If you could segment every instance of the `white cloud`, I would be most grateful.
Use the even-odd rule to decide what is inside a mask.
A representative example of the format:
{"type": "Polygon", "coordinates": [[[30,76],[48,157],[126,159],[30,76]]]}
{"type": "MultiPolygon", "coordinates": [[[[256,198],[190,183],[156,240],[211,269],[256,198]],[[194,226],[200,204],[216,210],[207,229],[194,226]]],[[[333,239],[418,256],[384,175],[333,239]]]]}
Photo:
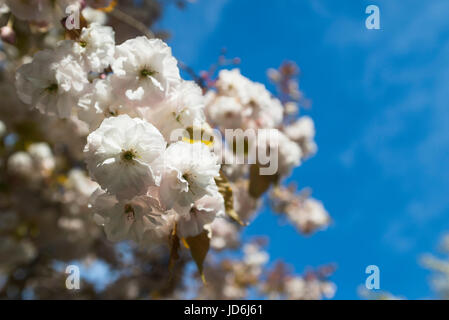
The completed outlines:
{"type": "Polygon", "coordinates": [[[449,210],[449,198],[447,194],[449,187],[449,45],[448,40],[449,20],[446,15],[449,10],[449,2],[443,0],[409,3],[393,1],[378,2],[384,19],[382,33],[377,36],[368,36],[365,30],[357,27],[360,21],[342,16],[326,36],[329,43],[344,50],[351,46],[357,46],[368,52],[364,70],[363,87],[367,96],[379,101],[388,101],[388,104],[379,106],[379,110],[360,134],[352,141],[341,155],[340,159],[345,167],[349,167],[356,163],[359,155],[366,154],[377,162],[385,176],[401,183],[404,189],[415,188],[415,194],[419,195],[410,201],[397,216],[397,221],[386,223],[385,241],[394,243],[396,249],[403,251],[411,250],[416,243],[405,236],[406,232],[415,232],[430,222],[449,210]],[[341,26],[335,27],[341,21],[341,26]]]}

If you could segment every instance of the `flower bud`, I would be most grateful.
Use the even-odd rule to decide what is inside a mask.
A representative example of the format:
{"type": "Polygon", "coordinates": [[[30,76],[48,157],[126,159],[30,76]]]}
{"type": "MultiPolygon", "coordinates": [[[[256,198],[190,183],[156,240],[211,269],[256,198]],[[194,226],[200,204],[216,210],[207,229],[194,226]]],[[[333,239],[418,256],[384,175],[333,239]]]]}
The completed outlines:
{"type": "Polygon", "coordinates": [[[15,44],[16,38],[16,36],[15,32],[11,27],[6,25],[6,26],[1,27],[0,32],[1,40],[4,42],[11,44],[15,44]]]}

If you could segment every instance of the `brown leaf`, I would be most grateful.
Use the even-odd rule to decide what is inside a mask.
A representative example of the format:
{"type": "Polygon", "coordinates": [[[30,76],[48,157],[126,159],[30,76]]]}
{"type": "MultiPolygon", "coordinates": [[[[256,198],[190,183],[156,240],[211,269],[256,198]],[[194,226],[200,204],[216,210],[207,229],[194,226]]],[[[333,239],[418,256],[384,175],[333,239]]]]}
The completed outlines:
{"type": "Polygon", "coordinates": [[[210,240],[208,236],[208,232],[205,231],[194,237],[189,237],[185,238],[185,242],[187,243],[191,253],[191,255],[197,266],[201,277],[203,282],[205,283],[205,280],[203,270],[203,264],[208,252],[210,245],[210,240]]]}
{"type": "Polygon", "coordinates": [[[250,176],[249,193],[252,197],[257,199],[265,193],[269,189],[272,184],[276,184],[279,179],[279,174],[271,175],[260,175],[260,167],[257,163],[250,166],[250,176]]]}
{"type": "Polygon", "coordinates": [[[232,219],[239,223],[240,225],[244,226],[246,225],[240,218],[238,214],[234,209],[233,191],[230,184],[227,179],[223,172],[220,169],[220,176],[215,178],[215,181],[217,185],[218,189],[218,190],[223,197],[224,199],[225,210],[227,215],[232,219]]]}
{"type": "Polygon", "coordinates": [[[170,235],[169,240],[170,251],[169,264],[169,269],[170,273],[171,273],[175,264],[175,263],[179,258],[180,240],[177,234],[177,226],[175,225],[170,235]]]}

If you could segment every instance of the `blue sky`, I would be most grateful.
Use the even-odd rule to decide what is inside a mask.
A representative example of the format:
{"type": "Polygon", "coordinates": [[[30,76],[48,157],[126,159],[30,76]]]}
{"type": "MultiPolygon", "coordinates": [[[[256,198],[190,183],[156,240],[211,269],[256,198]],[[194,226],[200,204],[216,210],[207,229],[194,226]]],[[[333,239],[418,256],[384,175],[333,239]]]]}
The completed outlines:
{"type": "Polygon", "coordinates": [[[281,259],[293,265],[296,272],[302,272],[304,268],[334,262],[338,264],[338,269],[332,279],[338,284],[337,299],[357,299],[357,287],[365,281],[365,266],[372,264],[379,265],[381,273],[380,288],[412,299],[433,297],[427,281],[430,273],[420,267],[418,261],[421,254],[435,251],[440,237],[449,229],[449,59],[449,0],[389,0],[379,1],[285,0],[199,0],[182,11],[169,7],[159,27],[169,29],[173,34],[170,42],[175,56],[197,70],[206,69],[215,61],[222,47],[226,47],[230,56],[239,56],[242,60],[241,69],[243,74],[256,81],[267,83],[265,72],[268,67],[277,67],[285,59],[296,61],[302,70],[301,88],[312,102],[312,109],[308,112],[316,122],[318,154],[296,170],[291,178],[301,187],[310,186],[315,197],[323,201],[335,222],[329,229],[309,237],[300,236],[291,225],[282,225],[270,211],[263,211],[244,233],[247,237],[264,234],[270,237],[269,252],[272,260],[281,259]],[[365,7],[370,4],[379,5],[381,17],[381,30],[366,30],[365,25],[365,7]]]}

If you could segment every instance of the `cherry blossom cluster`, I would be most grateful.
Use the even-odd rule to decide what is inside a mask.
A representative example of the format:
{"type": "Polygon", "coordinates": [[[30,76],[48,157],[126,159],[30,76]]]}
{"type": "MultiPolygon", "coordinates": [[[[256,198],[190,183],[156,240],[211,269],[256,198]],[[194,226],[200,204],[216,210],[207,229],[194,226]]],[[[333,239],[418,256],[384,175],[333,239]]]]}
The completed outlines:
{"type": "Polygon", "coordinates": [[[448,260],[449,252],[449,234],[445,234],[442,238],[439,248],[440,253],[443,254],[443,258],[432,254],[427,254],[421,257],[421,263],[424,267],[432,272],[430,279],[430,284],[435,293],[437,294],[440,299],[449,299],[449,258],[448,260]]]}
{"type": "Polygon", "coordinates": [[[280,214],[285,214],[292,223],[303,233],[307,234],[319,229],[325,228],[330,222],[330,217],[321,202],[310,197],[305,193],[296,194],[294,187],[284,188],[278,182],[290,175],[291,171],[303,161],[317,152],[317,147],[314,140],[315,134],[315,128],[313,120],[307,115],[299,117],[294,116],[299,111],[299,103],[306,104],[302,94],[294,77],[298,72],[294,64],[285,62],[278,70],[274,69],[269,70],[270,80],[275,83],[279,92],[279,98],[273,96],[263,84],[254,82],[243,76],[239,69],[228,70],[224,69],[220,71],[217,78],[211,84],[212,90],[207,91],[206,98],[206,116],[209,123],[213,126],[218,128],[224,136],[230,128],[242,133],[234,135],[231,139],[225,139],[222,152],[225,164],[223,168],[233,185],[233,189],[238,189],[238,198],[234,200],[234,206],[240,208],[239,213],[243,221],[249,221],[251,217],[256,211],[258,204],[257,198],[273,184],[270,198],[273,209],[280,214]],[[265,154],[276,150],[278,170],[274,175],[262,176],[255,174],[251,168],[259,165],[259,160],[256,156],[255,165],[232,164],[229,158],[233,159],[250,155],[253,149],[260,150],[265,154]],[[245,133],[261,129],[272,131],[271,137],[267,139],[260,136],[252,135],[245,133]],[[237,139],[244,140],[243,156],[238,154],[239,150],[236,146],[237,139]],[[249,187],[245,185],[245,179],[249,179],[249,187]]]}
{"type": "MultiPolygon", "coordinates": [[[[92,196],[92,206],[99,224],[104,225],[108,238],[115,241],[132,240],[142,244],[157,243],[168,236],[176,223],[178,235],[182,237],[194,236],[204,231],[204,227],[225,212],[224,200],[217,187],[216,180],[219,176],[220,164],[218,157],[207,144],[201,141],[177,141],[176,131],[206,127],[205,105],[208,122],[222,131],[229,129],[255,130],[260,129],[273,129],[277,139],[259,139],[246,142],[249,148],[270,151],[276,143],[278,171],[276,175],[281,178],[290,174],[291,170],[301,163],[302,158],[315,152],[313,120],[304,116],[291,125],[284,126],[284,110],[282,102],[271,95],[264,85],[250,81],[237,69],[220,71],[215,87],[204,96],[200,87],[192,81],[183,80],[170,48],[161,40],[140,36],[116,46],[113,28],[92,22],[74,39],[60,41],[55,48],[37,52],[31,61],[21,66],[16,73],[16,88],[20,99],[45,114],[84,122],[90,132],[84,150],[89,176],[101,186],[92,196]]],[[[224,141],[221,154],[233,157],[232,142],[224,141]]],[[[310,200],[302,208],[317,213],[318,203],[310,200]]],[[[248,170],[248,166],[235,165],[227,173],[232,177],[232,170],[248,170]]],[[[297,224],[310,224],[302,218],[297,224]]],[[[327,221],[326,216],[321,224],[327,221]]]]}
{"type": "Polygon", "coordinates": [[[108,238],[114,241],[129,240],[151,244],[165,238],[177,222],[177,232],[182,237],[194,236],[202,232],[204,225],[212,222],[216,216],[224,213],[224,204],[214,179],[219,175],[220,166],[217,158],[210,148],[202,142],[171,141],[170,136],[174,130],[201,127],[204,123],[204,100],[201,89],[193,82],[181,79],[176,59],[172,56],[170,48],[161,40],[138,37],[115,46],[113,28],[93,23],[82,29],[78,39],[61,41],[56,48],[37,52],[30,63],[22,65],[17,71],[16,88],[21,100],[48,115],[55,115],[61,118],[77,118],[85,123],[90,131],[84,151],[90,177],[102,187],[93,194],[92,205],[98,222],[104,226],[108,238]]]}
{"type": "MultiPolygon", "coordinates": [[[[145,28],[125,26],[124,21],[133,21],[129,16],[120,21],[135,5],[133,1],[93,0],[0,0],[0,15],[8,22],[1,30],[2,47],[0,51],[0,90],[3,106],[0,112],[0,161],[1,173],[0,207],[5,213],[0,216],[0,257],[11,257],[0,262],[0,275],[10,273],[7,283],[0,291],[0,295],[13,292],[17,284],[13,271],[21,264],[26,275],[19,291],[31,290],[39,297],[53,297],[51,293],[70,298],[70,293],[57,287],[65,273],[60,270],[49,279],[44,271],[55,267],[52,261],[76,261],[88,265],[96,261],[105,262],[122,276],[99,294],[85,282],[77,297],[184,297],[182,277],[190,252],[202,276],[206,277],[209,286],[199,288],[198,297],[217,298],[246,298],[253,287],[271,298],[319,298],[331,296],[333,285],[326,277],[283,275],[280,285],[273,287],[268,269],[268,255],[258,243],[245,244],[240,237],[241,229],[254,219],[266,199],[275,211],[285,216],[304,234],[327,227],[331,219],[322,204],[305,193],[282,187],[282,182],[307,158],[317,152],[313,119],[307,116],[297,117],[303,98],[295,78],[297,71],[293,63],[285,63],[277,70],[269,70],[269,77],[279,91],[276,97],[263,85],[244,77],[239,69],[222,69],[215,78],[215,72],[188,81],[181,78],[180,69],[186,69],[172,54],[169,46],[145,28]],[[64,29],[67,6],[80,8],[81,28],[74,30],[64,29]],[[277,168],[274,173],[264,174],[261,154],[272,154],[277,168]],[[244,254],[240,259],[214,261],[229,250],[241,250],[244,254]],[[120,256],[124,246],[132,258],[132,263],[120,256]],[[259,130],[268,130],[272,135],[258,135],[259,130]],[[212,255],[203,260],[210,247],[212,255]],[[228,140],[227,130],[234,132],[228,140]],[[270,189],[270,197],[263,198],[270,189]]],[[[152,0],[142,0],[144,8],[157,8],[152,0]]],[[[145,10],[141,10],[141,23],[148,23],[145,10]]]]}
{"type": "Polygon", "coordinates": [[[9,11],[21,20],[32,21],[38,23],[58,23],[58,20],[64,16],[68,7],[72,5],[80,8],[83,1],[77,0],[23,0],[19,1],[11,0],[0,0],[0,7],[3,12],[9,11]]]}
{"type": "Polygon", "coordinates": [[[210,285],[199,288],[198,297],[206,299],[242,299],[248,296],[248,292],[252,290],[253,294],[264,296],[270,299],[315,300],[326,298],[328,299],[333,297],[336,291],[336,285],[327,279],[334,270],[332,265],[323,266],[314,270],[308,270],[302,275],[296,275],[292,273],[289,266],[281,262],[277,262],[271,269],[268,265],[269,255],[264,249],[264,239],[260,239],[256,239],[244,245],[242,258],[236,259],[231,259],[227,258],[215,263],[209,264],[205,272],[208,279],[212,279],[210,285]]]}
{"type": "Polygon", "coordinates": [[[8,169],[12,174],[16,174],[23,177],[26,177],[31,180],[37,180],[48,177],[50,176],[55,166],[55,160],[48,144],[44,142],[33,143],[28,146],[26,151],[18,151],[11,155],[8,160],[8,169]]]}
{"type": "MultiPolygon", "coordinates": [[[[207,103],[207,114],[209,122],[214,126],[219,128],[223,133],[227,129],[238,129],[254,131],[260,129],[271,129],[275,130],[274,138],[269,139],[259,136],[257,140],[249,138],[247,142],[249,150],[254,149],[268,150],[274,147],[278,148],[278,169],[280,175],[288,175],[292,168],[299,165],[303,155],[300,147],[290,139],[280,130],[275,129],[282,125],[283,119],[283,107],[281,103],[277,98],[273,97],[263,84],[253,82],[241,75],[239,68],[238,69],[220,71],[218,78],[215,84],[216,91],[210,91],[206,97],[207,103]]],[[[227,141],[231,146],[234,141],[227,141]]]]}
{"type": "Polygon", "coordinates": [[[321,202],[308,196],[307,189],[297,194],[295,191],[296,187],[292,185],[287,187],[280,186],[273,189],[270,195],[272,207],[274,211],[281,215],[285,215],[297,228],[301,232],[305,234],[310,234],[326,227],[330,224],[330,217],[328,213],[321,202]]]}
{"type": "Polygon", "coordinates": [[[334,271],[334,265],[329,265],[321,266],[314,270],[311,269],[306,271],[303,275],[294,275],[289,271],[289,267],[283,263],[279,262],[269,271],[265,281],[262,284],[260,290],[265,294],[272,299],[305,300],[316,300],[326,298],[328,299],[333,297],[336,292],[336,285],[328,279],[329,275],[334,271]]]}

